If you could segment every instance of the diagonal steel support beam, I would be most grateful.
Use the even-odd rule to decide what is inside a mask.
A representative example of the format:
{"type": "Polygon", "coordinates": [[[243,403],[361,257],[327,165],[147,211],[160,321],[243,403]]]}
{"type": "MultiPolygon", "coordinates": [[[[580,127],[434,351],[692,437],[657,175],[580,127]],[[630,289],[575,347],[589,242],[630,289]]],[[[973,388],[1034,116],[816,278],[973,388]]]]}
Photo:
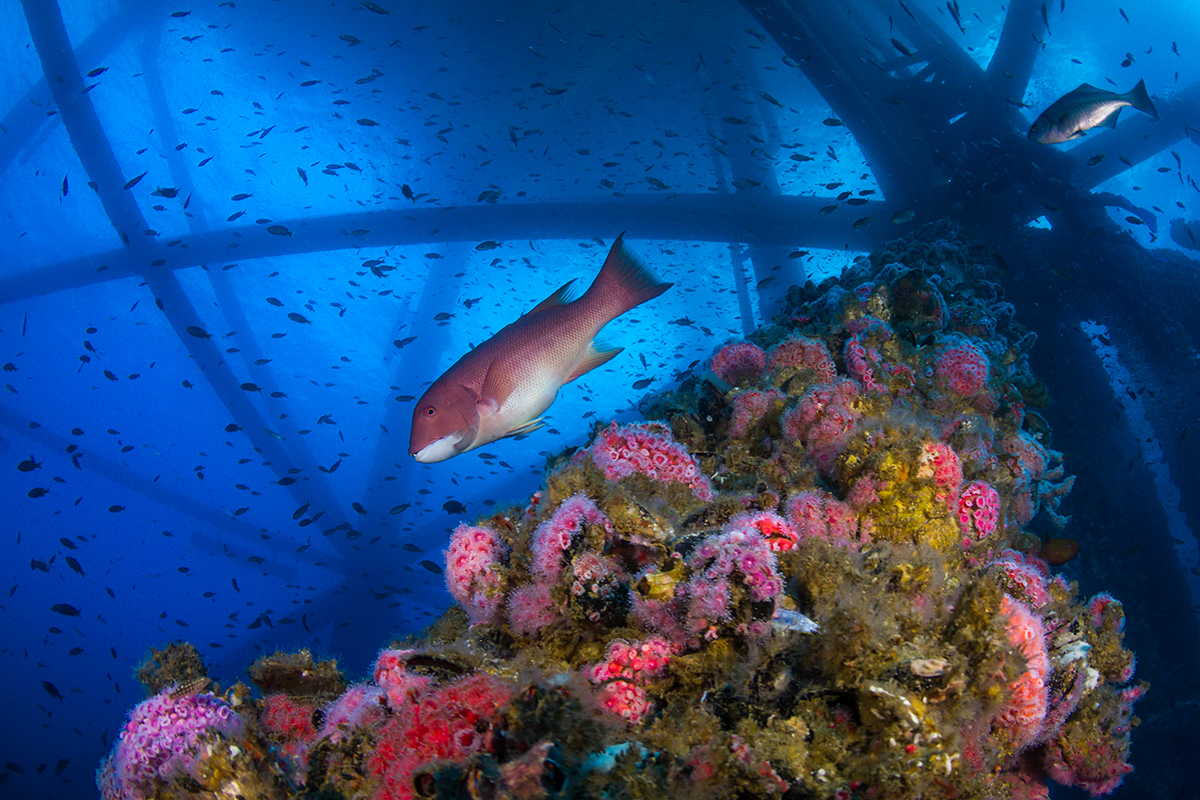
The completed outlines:
{"type": "Polygon", "coordinates": [[[987,67],[987,82],[998,97],[1012,97],[1019,101],[1024,97],[1041,46],[1038,40],[1046,36],[1046,27],[1040,16],[1041,9],[1050,7],[1054,4],[1045,4],[1040,0],[1009,0],[1003,27],[997,47],[987,67]]]}
{"type": "MultiPolygon", "coordinates": [[[[40,0],[22,0],[31,35],[68,134],[86,172],[94,183],[100,200],[116,232],[126,246],[124,253],[139,260],[146,258],[151,248],[141,241],[146,222],[131,193],[123,189],[125,179],[89,97],[84,91],[82,77],[57,3],[40,0]]],[[[244,392],[213,341],[190,335],[188,328],[202,328],[201,320],[174,273],[163,270],[139,270],[175,332],[220,399],[239,421],[252,444],[281,478],[289,475],[290,457],[244,392]]],[[[304,487],[298,482],[286,487],[300,503],[305,501],[304,487]]],[[[335,505],[326,511],[336,524],[342,516],[335,505]]]]}
{"type": "MultiPolygon", "coordinates": [[[[129,274],[142,274],[178,337],[224,404],[231,410],[252,443],[279,477],[289,476],[290,457],[277,438],[271,434],[256,407],[251,404],[212,340],[191,335],[187,329],[201,326],[198,315],[172,270],[153,269],[147,260],[154,248],[143,241],[147,224],[131,193],[123,189],[126,181],[89,98],[83,90],[82,77],[57,3],[50,0],[22,0],[31,35],[71,141],[111,222],[126,248],[124,252],[138,268],[129,274]]],[[[375,567],[364,550],[338,536],[334,541],[347,563],[345,590],[321,611],[332,619],[350,619],[363,608],[358,578],[370,575],[375,567]]],[[[349,528],[337,506],[325,509],[337,528],[349,528]]],[[[297,501],[304,502],[305,488],[298,482],[285,486],[297,501]]],[[[344,640],[346,628],[336,628],[344,640]]]]}
{"type": "MultiPolygon", "coordinates": [[[[58,124],[58,110],[42,101],[51,96],[51,89],[44,75],[0,119],[0,173],[4,170],[21,151],[30,146],[43,131],[58,124]]],[[[147,13],[150,9],[161,7],[149,0],[130,0],[114,14],[102,23],[75,49],[78,61],[88,65],[96,65],[106,56],[118,48],[128,35],[138,30],[138,23],[157,18],[154,14],[147,13]]]]}
{"type": "MultiPolygon", "coordinates": [[[[206,270],[205,274],[214,291],[219,307],[230,329],[235,331],[238,353],[253,381],[263,389],[261,401],[272,418],[272,429],[282,437],[281,441],[291,460],[305,478],[304,494],[313,505],[313,514],[323,510],[330,511],[335,519],[339,516],[339,504],[298,427],[295,416],[286,401],[274,396],[279,389],[270,366],[255,364],[263,358],[261,350],[228,273],[223,270],[206,270]]],[[[207,233],[209,229],[202,190],[195,188],[185,160],[173,146],[177,133],[158,68],[157,57],[161,28],[155,27],[146,38],[141,53],[144,80],[155,129],[163,141],[173,185],[182,188],[198,200],[196,212],[186,218],[192,235],[207,233]]],[[[345,542],[340,537],[334,540],[335,546],[345,542]]]]}
{"type": "MultiPolygon", "coordinates": [[[[132,471],[123,465],[82,447],[65,437],[9,408],[0,405],[0,425],[52,452],[64,455],[71,444],[77,445],[72,454],[77,454],[80,468],[126,488],[183,515],[255,543],[256,547],[269,547],[271,542],[264,542],[261,535],[262,529],[180,492],[165,487],[132,471]]],[[[337,558],[306,553],[291,555],[295,559],[314,563],[319,560],[327,561],[330,569],[341,572],[346,566],[337,558]]]]}

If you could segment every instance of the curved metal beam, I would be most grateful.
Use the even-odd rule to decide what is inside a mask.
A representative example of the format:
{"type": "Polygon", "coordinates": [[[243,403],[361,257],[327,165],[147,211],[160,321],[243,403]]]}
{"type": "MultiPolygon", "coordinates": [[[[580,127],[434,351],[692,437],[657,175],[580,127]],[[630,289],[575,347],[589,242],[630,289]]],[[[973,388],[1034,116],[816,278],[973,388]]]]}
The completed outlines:
{"type": "Polygon", "coordinates": [[[651,238],[781,245],[869,251],[896,235],[885,222],[901,206],[877,200],[822,216],[821,208],[838,205],[835,198],[776,196],[754,190],[730,195],[674,194],[651,197],[627,197],[607,202],[539,203],[394,209],[272,221],[290,231],[290,235],[271,235],[263,225],[241,225],[207,233],[181,235],[166,242],[141,242],[136,249],[119,248],[35,268],[0,279],[0,304],[112,280],[198,266],[285,255],[442,242],[520,239],[583,239],[625,231],[630,239],[651,238]],[[855,228],[855,220],[875,217],[873,224],[855,228]]]}

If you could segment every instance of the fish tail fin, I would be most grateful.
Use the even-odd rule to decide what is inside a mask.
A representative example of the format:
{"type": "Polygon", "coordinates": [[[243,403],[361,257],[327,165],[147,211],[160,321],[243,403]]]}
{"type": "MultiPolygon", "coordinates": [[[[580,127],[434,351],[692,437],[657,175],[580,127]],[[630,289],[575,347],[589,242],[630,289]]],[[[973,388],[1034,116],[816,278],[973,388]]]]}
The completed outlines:
{"type": "Polygon", "coordinates": [[[657,297],[672,287],[674,283],[662,282],[623,245],[624,231],[615,240],[600,272],[584,295],[601,303],[610,311],[610,320],[641,304],[657,297]]]}
{"type": "Polygon", "coordinates": [[[1126,98],[1134,108],[1146,114],[1156,121],[1159,119],[1159,115],[1150,98],[1146,89],[1144,79],[1139,81],[1137,85],[1126,94],[1126,98]]]}

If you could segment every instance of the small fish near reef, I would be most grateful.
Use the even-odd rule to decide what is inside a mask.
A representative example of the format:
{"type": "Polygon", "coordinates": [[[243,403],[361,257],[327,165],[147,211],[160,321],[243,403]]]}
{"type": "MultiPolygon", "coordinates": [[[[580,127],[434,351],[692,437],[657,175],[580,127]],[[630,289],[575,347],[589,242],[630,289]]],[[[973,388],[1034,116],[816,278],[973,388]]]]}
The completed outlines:
{"type": "Polygon", "coordinates": [[[1148,115],[1157,122],[1159,116],[1149,97],[1143,80],[1123,95],[1104,90],[1085,83],[1056,101],[1035,120],[1028,133],[1028,139],[1045,144],[1056,144],[1080,138],[1086,131],[1099,126],[1115,128],[1121,108],[1130,106],[1148,115]]]}
{"type": "Polygon", "coordinates": [[[414,408],[409,453],[420,463],[436,463],[500,439],[531,432],[542,426],[540,415],[553,403],[561,386],[608,362],[623,350],[595,343],[596,334],[611,320],[667,291],[673,284],[660,281],[623,245],[623,232],[614,242],[599,273],[585,293],[575,298],[569,281],[534,308],[462,357],[428,388],[414,408]]]}
{"type": "Polygon", "coordinates": [[[1052,566],[1060,566],[1072,560],[1078,553],[1080,549],[1080,543],[1074,539],[1054,537],[1045,539],[1037,556],[1052,566]]]}

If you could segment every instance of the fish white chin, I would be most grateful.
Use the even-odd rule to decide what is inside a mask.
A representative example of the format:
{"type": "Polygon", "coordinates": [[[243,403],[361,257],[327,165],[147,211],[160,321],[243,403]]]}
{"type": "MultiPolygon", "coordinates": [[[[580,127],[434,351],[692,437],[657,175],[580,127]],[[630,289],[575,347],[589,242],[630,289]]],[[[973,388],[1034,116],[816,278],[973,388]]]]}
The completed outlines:
{"type": "Polygon", "coordinates": [[[437,463],[448,459],[459,453],[458,445],[463,438],[463,434],[453,434],[432,442],[414,454],[414,459],[420,463],[437,463]]]}

